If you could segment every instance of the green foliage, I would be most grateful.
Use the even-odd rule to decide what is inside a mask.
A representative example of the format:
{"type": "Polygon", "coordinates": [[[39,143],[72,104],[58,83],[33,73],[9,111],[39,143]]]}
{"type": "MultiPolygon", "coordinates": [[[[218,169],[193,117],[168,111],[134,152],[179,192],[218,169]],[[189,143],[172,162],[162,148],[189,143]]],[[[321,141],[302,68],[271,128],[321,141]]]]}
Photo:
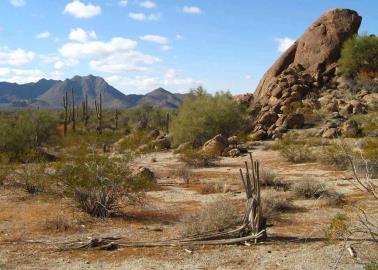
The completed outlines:
{"type": "Polygon", "coordinates": [[[337,214],[331,221],[328,229],[325,233],[326,241],[326,243],[330,244],[337,240],[342,239],[346,236],[348,236],[352,233],[349,231],[350,225],[350,218],[347,216],[343,214],[337,214]]]}
{"type": "Polygon", "coordinates": [[[58,123],[58,120],[54,113],[47,111],[29,111],[27,112],[18,112],[6,117],[2,117],[0,120],[0,152],[2,152],[9,161],[26,161],[37,157],[35,154],[37,147],[50,141],[55,132],[55,129],[58,123]]]}
{"type": "Polygon", "coordinates": [[[187,165],[195,167],[210,167],[215,166],[215,162],[219,159],[218,157],[209,153],[207,153],[201,150],[191,149],[193,148],[189,148],[184,150],[180,153],[180,160],[186,163],[187,165]]]}
{"type": "Polygon", "coordinates": [[[226,136],[235,135],[242,131],[247,124],[247,119],[245,110],[235,102],[229,93],[218,93],[214,95],[210,95],[200,87],[190,93],[188,98],[184,102],[180,108],[177,117],[173,120],[171,130],[175,144],[194,141],[203,143],[220,133],[226,136]]]}
{"type": "Polygon", "coordinates": [[[324,194],[325,190],[324,186],[319,183],[319,182],[312,178],[308,178],[306,179],[300,179],[294,184],[292,188],[296,196],[303,198],[309,199],[314,198],[318,198],[324,194]]]}
{"type": "Polygon", "coordinates": [[[376,112],[371,112],[367,114],[361,114],[353,116],[354,117],[351,118],[357,122],[359,127],[361,127],[362,131],[363,134],[367,136],[371,135],[378,130],[378,120],[377,122],[378,116],[378,111],[374,111],[376,112]]]}
{"type": "Polygon", "coordinates": [[[281,155],[289,161],[295,163],[307,162],[314,161],[315,157],[313,152],[311,148],[312,141],[308,142],[305,140],[300,138],[298,133],[293,132],[289,132],[280,140],[276,142],[273,148],[279,150],[281,155]]]}
{"type": "Polygon", "coordinates": [[[355,36],[348,40],[344,43],[343,48],[341,52],[341,56],[339,60],[340,69],[340,73],[347,76],[353,76],[357,75],[361,71],[378,72],[378,37],[371,35],[364,35],[362,36],[355,36]]]}
{"type": "Polygon", "coordinates": [[[165,131],[167,126],[167,120],[168,122],[167,113],[171,116],[175,115],[175,111],[171,109],[165,109],[157,108],[149,105],[145,105],[140,107],[130,109],[125,111],[124,114],[128,121],[130,125],[134,125],[141,121],[146,121],[148,124],[148,129],[156,129],[165,131]]]}
{"type": "Polygon", "coordinates": [[[151,150],[153,146],[150,146],[152,139],[149,135],[149,132],[146,130],[135,130],[124,138],[121,144],[121,149],[124,150],[137,150],[140,146],[145,145],[149,146],[141,152],[147,152],[151,150]]]}

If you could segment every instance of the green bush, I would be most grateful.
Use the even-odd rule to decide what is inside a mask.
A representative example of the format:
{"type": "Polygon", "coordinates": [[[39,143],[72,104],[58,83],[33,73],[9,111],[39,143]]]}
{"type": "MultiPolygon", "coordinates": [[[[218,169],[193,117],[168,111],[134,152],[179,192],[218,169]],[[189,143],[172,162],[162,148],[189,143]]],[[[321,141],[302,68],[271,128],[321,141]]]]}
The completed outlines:
{"type": "Polygon", "coordinates": [[[0,152],[2,152],[9,161],[27,161],[37,157],[36,154],[37,147],[49,142],[52,137],[55,133],[55,129],[58,123],[58,120],[54,113],[47,111],[30,111],[26,112],[19,112],[6,118],[3,117],[0,121],[0,152]]]}
{"type": "Polygon", "coordinates": [[[317,144],[319,142],[314,142],[311,140],[308,141],[304,139],[300,138],[299,134],[294,132],[289,132],[280,140],[276,142],[272,148],[273,149],[279,150],[281,155],[287,160],[294,163],[308,162],[316,160],[313,152],[311,149],[312,144],[315,143],[317,144]]]}
{"type": "Polygon", "coordinates": [[[339,61],[340,69],[340,73],[347,76],[353,76],[358,75],[359,72],[372,72],[376,74],[378,71],[378,37],[371,35],[364,35],[362,36],[355,36],[345,42],[342,49],[341,54],[339,61]]]}
{"type": "Polygon", "coordinates": [[[237,134],[243,130],[243,128],[247,126],[247,119],[245,109],[238,105],[229,93],[218,93],[214,95],[210,95],[200,87],[190,93],[188,98],[184,102],[180,108],[177,116],[173,121],[171,131],[174,141],[177,145],[182,143],[195,141],[202,144],[216,135],[221,134],[228,136],[237,134]]]}
{"type": "Polygon", "coordinates": [[[198,150],[189,148],[185,150],[180,153],[180,160],[187,164],[187,165],[195,167],[212,167],[216,165],[216,161],[220,160],[217,156],[207,153],[201,150],[198,150]]]}

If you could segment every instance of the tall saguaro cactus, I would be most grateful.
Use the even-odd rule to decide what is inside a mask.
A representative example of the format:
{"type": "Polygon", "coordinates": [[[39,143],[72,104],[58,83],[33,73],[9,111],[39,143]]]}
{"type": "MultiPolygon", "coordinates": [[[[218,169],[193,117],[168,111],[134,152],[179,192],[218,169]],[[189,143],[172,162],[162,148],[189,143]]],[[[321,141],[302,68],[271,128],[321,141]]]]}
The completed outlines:
{"type": "Polygon", "coordinates": [[[100,135],[102,132],[102,96],[100,92],[99,101],[98,103],[96,98],[95,102],[95,106],[97,119],[97,130],[100,135]]]}
{"type": "Polygon", "coordinates": [[[118,127],[118,122],[120,113],[117,108],[115,111],[115,128],[117,131],[118,127]]]}
{"type": "Polygon", "coordinates": [[[63,102],[64,112],[65,110],[64,115],[64,136],[68,135],[67,134],[67,129],[69,118],[69,112],[68,95],[67,90],[64,97],[63,95],[63,102]]]}
{"type": "Polygon", "coordinates": [[[76,130],[76,124],[77,114],[76,110],[77,108],[75,106],[75,102],[74,91],[72,87],[71,91],[72,97],[72,129],[75,134],[76,130]]]}
{"type": "Polygon", "coordinates": [[[82,118],[84,122],[85,127],[87,127],[89,118],[90,116],[89,117],[88,102],[88,97],[86,93],[85,100],[82,101],[82,118]]]}
{"type": "Polygon", "coordinates": [[[169,134],[169,128],[170,116],[169,111],[166,116],[166,134],[169,134]]]}

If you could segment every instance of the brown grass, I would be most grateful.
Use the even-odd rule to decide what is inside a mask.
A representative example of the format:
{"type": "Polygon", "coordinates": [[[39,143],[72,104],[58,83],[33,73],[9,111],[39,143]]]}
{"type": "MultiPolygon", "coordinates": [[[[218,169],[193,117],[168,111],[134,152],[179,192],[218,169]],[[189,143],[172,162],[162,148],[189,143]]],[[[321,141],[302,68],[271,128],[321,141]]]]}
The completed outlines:
{"type": "Polygon", "coordinates": [[[241,222],[242,215],[240,211],[241,207],[234,201],[230,199],[225,198],[221,198],[217,200],[202,207],[201,209],[192,214],[188,214],[183,217],[180,231],[182,235],[187,236],[198,235],[209,232],[219,232],[237,225],[241,222]]]}
{"type": "Polygon", "coordinates": [[[198,193],[205,195],[206,194],[210,194],[223,193],[224,191],[224,183],[214,182],[208,182],[204,183],[201,183],[198,187],[197,189],[198,193]]]}

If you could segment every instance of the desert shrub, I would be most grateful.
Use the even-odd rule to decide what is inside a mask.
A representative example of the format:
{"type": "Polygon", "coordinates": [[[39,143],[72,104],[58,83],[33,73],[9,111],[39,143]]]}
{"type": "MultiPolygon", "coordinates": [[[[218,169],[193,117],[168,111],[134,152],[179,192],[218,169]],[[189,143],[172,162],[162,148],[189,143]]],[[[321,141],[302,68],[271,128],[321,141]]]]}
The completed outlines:
{"type": "Polygon", "coordinates": [[[261,204],[262,202],[262,210],[264,218],[268,219],[268,220],[273,218],[281,213],[291,211],[295,209],[295,207],[285,193],[280,193],[268,192],[264,194],[263,193],[261,204]]]}
{"type": "MultiPolygon", "coordinates": [[[[325,146],[323,146],[321,152],[317,155],[317,159],[321,164],[334,166],[336,168],[340,170],[345,170],[349,168],[349,162],[345,153],[337,142],[333,142],[329,145],[325,146]]],[[[348,146],[347,151],[351,152],[351,150],[348,146]]]]}
{"type": "Polygon", "coordinates": [[[240,207],[233,200],[225,198],[221,198],[204,206],[199,210],[192,214],[185,215],[182,219],[182,223],[181,234],[187,236],[193,236],[211,232],[220,232],[230,228],[237,225],[241,223],[242,217],[240,211],[240,207]]]}
{"type": "Polygon", "coordinates": [[[292,191],[293,190],[295,195],[301,198],[311,199],[312,198],[318,198],[322,196],[324,194],[325,190],[324,186],[314,179],[312,178],[301,178],[303,179],[299,179],[292,187],[292,191]]]}
{"type": "Polygon", "coordinates": [[[308,162],[316,160],[312,150],[310,145],[305,141],[307,140],[300,139],[298,134],[294,132],[289,132],[280,140],[276,142],[273,148],[279,150],[281,155],[287,160],[294,163],[308,162]]]}
{"type": "Polygon", "coordinates": [[[282,181],[283,180],[279,177],[277,175],[274,171],[262,170],[260,172],[260,184],[262,187],[266,187],[271,188],[278,190],[286,190],[289,188],[289,184],[282,181]]]}
{"type": "Polygon", "coordinates": [[[58,169],[54,177],[60,180],[64,185],[64,193],[68,196],[72,197],[81,209],[93,216],[102,218],[110,216],[116,212],[119,201],[124,197],[142,190],[148,189],[152,184],[146,179],[139,177],[138,178],[132,177],[128,165],[131,157],[119,158],[110,158],[91,154],[87,156],[81,157],[70,164],[67,164],[58,169]]]}
{"type": "Polygon", "coordinates": [[[181,165],[183,166],[179,166],[175,173],[176,176],[183,180],[185,184],[189,184],[192,174],[190,168],[186,165],[181,165]]]}
{"type": "Polygon", "coordinates": [[[371,262],[369,263],[364,266],[364,270],[378,270],[378,263],[376,262],[371,262]]]}
{"type": "Polygon", "coordinates": [[[76,219],[74,219],[69,216],[64,215],[61,213],[58,214],[48,218],[45,220],[43,225],[44,229],[51,231],[58,232],[65,232],[70,230],[75,229],[78,227],[79,223],[76,219]]]}
{"type": "Polygon", "coordinates": [[[186,142],[196,141],[202,144],[216,135],[221,134],[228,136],[237,134],[243,130],[247,125],[247,119],[245,109],[238,105],[229,93],[218,93],[214,95],[210,95],[201,88],[193,91],[184,102],[179,109],[178,114],[172,122],[171,132],[173,136],[174,141],[176,145],[186,142]]]}
{"type": "Polygon", "coordinates": [[[9,161],[28,161],[38,159],[37,148],[43,144],[49,142],[55,132],[58,121],[54,113],[46,111],[32,111],[28,112],[20,112],[15,114],[8,118],[2,118],[0,121],[0,152],[4,154],[9,161]]]}
{"type": "Polygon", "coordinates": [[[203,182],[205,183],[201,183],[201,184],[199,187],[199,193],[202,194],[213,194],[220,193],[224,192],[224,185],[223,183],[215,182],[203,182]]]}
{"type": "Polygon", "coordinates": [[[371,35],[364,35],[362,36],[355,36],[346,41],[343,46],[340,59],[339,58],[340,73],[347,76],[353,76],[357,75],[361,72],[365,74],[372,72],[376,77],[378,70],[378,37],[371,35]]]}
{"type": "Polygon", "coordinates": [[[331,221],[328,229],[327,229],[325,233],[326,243],[330,244],[337,240],[342,239],[347,235],[349,236],[351,232],[350,233],[349,227],[350,229],[350,219],[347,215],[341,214],[337,214],[331,221]]]}
{"type": "Polygon", "coordinates": [[[128,109],[124,113],[127,117],[131,125],[135,125],[140,121],[146,121],[148,129],[166,130],[167,126],[169,127],[170,122],[175,115],[177,111],[170,109],[165,109],[154,107],[147,104],[140,107],[128,109]],[[167,117],[168,113],[170,115],[167,117]]]}
{"type": "Polygon", "coordinates": [[[378,112],[371,112],[367,114],[362,114],[354,115],[351,119],[355,120],[358,124],[358,126],[362,129],[362,133],[367,136],[373,135],[374,136],[378,129],[378,120],[377,122],[378,116],[378,112]]]}
{"type": "Polygon", "coordinates": [[[185,150],[181,152],[179,157],[181,161],[185,163],[190,166],[197,167],[208,167],[215,166],[217,161],[220,159],[216,156],[209,153],[207,153],[201,150],[191,149],[191,148],[185,150]]]}
{"type": "Polygon", "coordinates": [[[47,163],[40,163],[38,166],[34,165],[26,165],[22,167],[16,172],[17,176],[16,177],[21,184],[25,191],[30,194],[34,194],[51,191],[50,187],[50,179],[51,181],[50,175],[46,173],[47,163]]]}
{"type": "MultiPolygon", "coordinates": [[[[139,148],[140,146],[145,145],[149,146],[152,140],[153,139],[149,137],[149,132],[146,130],[136,130],[131,133],[125,137],[121,145],[121,149],[124,150],[135,150],[139,148]]],[[[150,150],[150,146],[145,149],[145,152],[148,152],[150,150]]]]}

